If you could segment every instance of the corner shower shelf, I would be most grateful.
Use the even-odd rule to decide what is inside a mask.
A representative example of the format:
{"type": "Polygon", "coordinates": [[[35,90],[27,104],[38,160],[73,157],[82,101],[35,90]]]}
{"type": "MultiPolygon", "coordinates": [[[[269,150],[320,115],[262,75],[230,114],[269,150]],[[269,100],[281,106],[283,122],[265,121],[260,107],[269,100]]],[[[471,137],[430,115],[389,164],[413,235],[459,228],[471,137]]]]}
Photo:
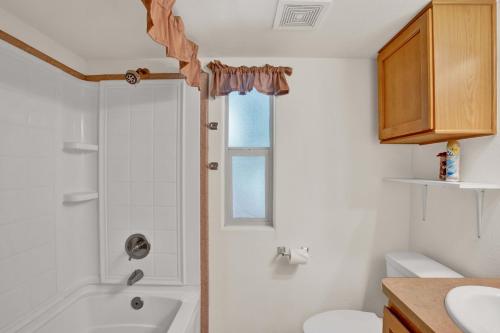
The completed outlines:
{"type": "Polygon", "coordinates": [[[425,221],[427,213],[427,194],[429,186],[448,187],[464,190],[471,190],[475,191],[476,195],[477,232],[478,239],[481,237],[481,229],[483,220],[484,198],[485,190],[500,190],[500,184],[465,182],[452,182],[411,178],[386,178],[383,180],[390,182],[397,182],[402,183],[415,184],[424,186],[422,202],[422,220],[425,221]]]}
{"type": "Polygon", "coordinates": [[[63,147],[66,150],[74,151],[87,152],[97,152],[98,150],[98,145],[90,144],[79,142],[64,142],[63,147]]]}
{"type": "Polygon", "coordinates": [[[63,197],[63,202],[68,203],[76,203],[88,201],[97,199],[98,197],[98,193],[96,192],[74,192],[72,193],[65,193],[63,197]]]}

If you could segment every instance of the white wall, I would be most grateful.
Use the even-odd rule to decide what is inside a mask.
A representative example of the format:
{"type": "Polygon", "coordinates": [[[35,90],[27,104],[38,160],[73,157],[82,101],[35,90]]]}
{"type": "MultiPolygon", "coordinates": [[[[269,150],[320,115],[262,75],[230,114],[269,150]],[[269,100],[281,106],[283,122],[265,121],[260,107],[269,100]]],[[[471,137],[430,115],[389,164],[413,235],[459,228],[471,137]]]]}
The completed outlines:
{"type": "Polygon", "coordinates": [[[64,73],[3,42],[0,42],[0,102],[0,233],[2,240],[0,248],[0,329],[69,291],[79,284],[97,280],[97,206],[94,201],[76,206],[63,206],[62,201],[63,192],[84,188],[97,188],[97,157],[63,152],[62,145],[63,140],[97,142],[97,86],[80,82],[64,73]]]}
{"type": "MultiPolygon", "coordinates": [[[[411,248],[428,255],[451,267],[466,276],[481,277],[498,277],[500,273],[500,202],[500,193],[496,191],[487,191],[485,195],[483,231],[481,240],[476,237],[476,216],[475,193],[471,191],[463,191],[433,187],[429,189],[427,221],[421,222],[422,189],[414,186],[411,190],[412,205],[411,222],[411,248]]],[[[461,178],[465,181],[489,182],[500,184],[500,137],[490,137],[489,138],[471,139],[460,141],[462,148],[461,178]]],[[[435,179],[438,171],[438,162],[435,156],[438,152],[445,151],[446,144],[436,144],[427,146],[415,147],[413,153],[413,167],[415,176],[435,179]]]]}
{"type": "MultiPolygon", "coordinates": [[[[476,228],[476,213],[475,196],[474,192],[437,188],[429,189],[427,221],[421,222],[421,189],[413,186],[410,191],[412,204],[410,225],[411,231],[411,248],[433,257],[456,270],[466,276],[481,277],[498,277],[500,273],[500,198],[500,191],[488,191],[485,196],[483,230],[481,239],[477,239],[476,228]]],[[[490,182],[500,184],[500,136],[470,139],[460,141],[462,147],[461,170],[461,180],[466,181],[490,182]]],[[[426,146],[415,146],[412,153],[412,162],[413,173],[415,177],[437,178],[437,161],[436,154],[445,150],[446,144],[440,143],[426,146]]],[[[500,9],[497,7],[497,17],[500,9]]],[[[497,28],[500,33],[500,24],[497,28]]]]}
{"type": "MultiPolygon", "coordinates": [[[[276,141],[275,152],[276,174],[276,216],[276,229],[224,228],[221,208],[223,166],[218,172],[210,171],[210,294],[211,332],[222,333],[284,333],[299,333],[304,320],[313,314],[330,309],[362,309],[380,312],[385,299],[381,292],[380,281],[385,271],[383,255],[386,251],[407,249],[409,240],[408,213],[410,203],[407,188],[381,182],[384,176],[409,176],[411,169],[411,146],[379,145],[377,137],[376,64],[371,60],[313,59],[232,59],[221,59],[226,63],[236,65],[262,65],[266,63],[292,66],[295,72],[289,79],[291,94],[276,98],[276,141]],[[293,267],[276,260],[276,247],[281,245],[291,247],[310,246],[311,260],[307,266],[293,267]]],[[[210,132],[210,161],[222,161],[223,130],[210,132]]],[[[210,99],[210,120],[223,122],[224,98],[210,99]]]]}
{"type": "Polygon", "coordinates": [[[44,34],[5,10],[0,8],[0,29],[31,46],[72,68],[85,74],[87,70],[87,64],[86,60],[44,34]]]}

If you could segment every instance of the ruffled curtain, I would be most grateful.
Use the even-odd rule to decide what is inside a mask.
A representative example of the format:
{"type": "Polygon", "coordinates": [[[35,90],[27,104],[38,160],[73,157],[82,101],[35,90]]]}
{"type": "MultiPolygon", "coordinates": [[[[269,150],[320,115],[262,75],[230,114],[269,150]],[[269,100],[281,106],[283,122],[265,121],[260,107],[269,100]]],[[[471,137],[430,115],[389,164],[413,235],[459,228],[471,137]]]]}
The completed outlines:
{"type": "Polygon", "coordinates": [[[186,78],[187,83],[191,86],[199,87],[200,83],[200,73],[201,67],[200,62],[197,57],[198,49],[198,45],[188,39],[185,35],[183,22],[181,17],[173,15],[172,8],[176,0],[142,0],[147,12],[147,31],[151,38],[158,43],[166,47],[166,56],[178,59],[180,66],[180,71],[186,78]]]}
{"type": "Polygon", "coordinates": [[[219,60],[214,60],[207,65],[212,72],[212,81],[211,96],[222,96],[227,95],[233,91],[237,91],[241,94],[245,94],[255,88],[258,92],[268,95],[281,95],[288,94],[289,88],[285,75],[291,76],[292,72],[292,68],[288,67],[275,67],[270,65],[266,65],[261,67],[249,67],[243,66],[237,67],[233,67],[223,64],[219,60]]]}

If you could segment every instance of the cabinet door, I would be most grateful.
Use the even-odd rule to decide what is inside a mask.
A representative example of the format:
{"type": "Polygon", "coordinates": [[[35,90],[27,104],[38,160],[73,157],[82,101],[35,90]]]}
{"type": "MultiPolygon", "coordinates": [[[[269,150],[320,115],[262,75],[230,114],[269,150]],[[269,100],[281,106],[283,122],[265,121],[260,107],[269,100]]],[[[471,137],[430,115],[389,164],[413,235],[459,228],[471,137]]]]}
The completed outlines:
{"type": "Polygon", "coordinates": [[[411,333],[392,313],[388,308],[384,308],[383,329],[383,333],[411,333]]]}
{"type": "Polygon", "coordinates": [[[428,9],[393,40],[379,53],[378,60],[379,90],[379,136],[381,140],[433,130],[432,57],[432,9],[428,9]]]}

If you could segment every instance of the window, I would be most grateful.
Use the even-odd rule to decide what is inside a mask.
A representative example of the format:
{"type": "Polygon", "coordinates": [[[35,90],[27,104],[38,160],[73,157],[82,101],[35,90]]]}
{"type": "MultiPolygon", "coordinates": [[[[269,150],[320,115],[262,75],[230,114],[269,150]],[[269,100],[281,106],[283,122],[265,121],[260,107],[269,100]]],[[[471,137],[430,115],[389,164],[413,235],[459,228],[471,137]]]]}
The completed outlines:
{"type": "Polygon", "coordinates": [[[273,193],[272,185],[273,159],[273,98],[253,90],[245,95],[240,95],[236,92],[231,93],[227,99],[226,122],[226,141],[225,145],[226,157],[226,225],[272,225],[273,193]]]}

